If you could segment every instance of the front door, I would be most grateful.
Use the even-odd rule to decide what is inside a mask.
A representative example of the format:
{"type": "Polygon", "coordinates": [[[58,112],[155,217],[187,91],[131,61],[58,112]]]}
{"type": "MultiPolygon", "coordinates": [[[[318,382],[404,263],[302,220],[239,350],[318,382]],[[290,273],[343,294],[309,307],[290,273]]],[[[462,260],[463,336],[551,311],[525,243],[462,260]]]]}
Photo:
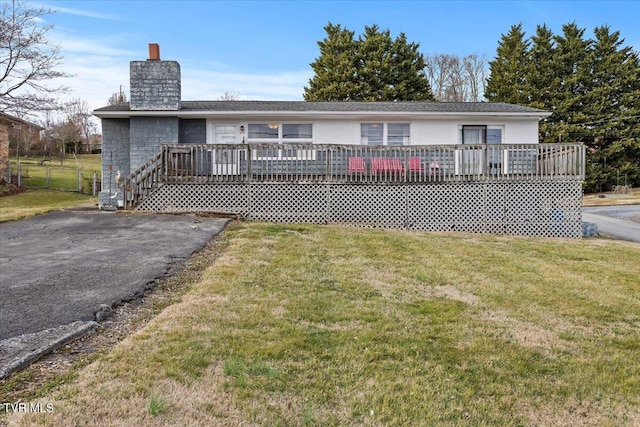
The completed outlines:
{"type": "Polygon", "coordinates": [[[226,148],[221,146],[227,144],[238,144],[238,126],[234,124],[214,124],[213,129],[214,138],[212,143],[217,146],[211,150],[212,155],[213,175],[233,175],[238,173],[239,151],[236,147],[232,147],[226,148]]]}
{"type": "Polygon", "coordinates": [[[491,175],[498,175],[503,173],[503,169],[504,151],[500,145],[502,142],[502,128],[498,127],[488,127],[486,132],[487,152],[487,159],[488,173],[491,175]]]}
{"type": "Polygon", "coordinates": [[[462,127],[462,145],[471,145],[474,147],[467,147],[462,150],[461,161],[459,167],[459,173],[462,175],[477,175],[483,172],[483,145],[486,141],[486,126],[465,126],[462,127]]]}

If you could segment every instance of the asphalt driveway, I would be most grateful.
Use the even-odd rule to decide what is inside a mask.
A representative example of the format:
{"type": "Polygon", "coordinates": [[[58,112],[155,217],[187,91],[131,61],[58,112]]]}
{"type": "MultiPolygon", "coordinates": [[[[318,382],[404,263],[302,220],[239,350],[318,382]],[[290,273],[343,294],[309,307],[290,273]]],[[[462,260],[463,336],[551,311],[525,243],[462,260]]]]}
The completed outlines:
{"type": "Polygon", "coordinates": [[[603,236],[621,240],[636,242],[640,243],[640,205],[620,205],[616,206],[607,206],[583,207],[583,220],[597,224],[599,233],[603,236]]]}
{"type": "Polygon", "coordinates": [[[56,212],[27,219],[0,224],[0,365],[17,337],[35,335],[46,330],[64,330],[66,325],[94,323],[104,314],[104,309],[139,295],[158,279],[164,277],[204,246],[210,239],[223,230],[227,220],[192,216],[118,213],[87,209],[56,212]]]}

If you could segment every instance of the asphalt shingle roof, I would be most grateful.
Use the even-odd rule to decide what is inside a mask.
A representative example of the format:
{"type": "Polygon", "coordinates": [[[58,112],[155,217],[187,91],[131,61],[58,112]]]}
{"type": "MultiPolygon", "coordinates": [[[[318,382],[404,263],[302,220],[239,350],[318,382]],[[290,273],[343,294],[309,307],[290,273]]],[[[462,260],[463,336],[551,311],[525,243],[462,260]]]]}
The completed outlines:
{"type": "MultiPolygon", "coordinates": [[[[362,112],[450,113],[546,113],[543,110],[506,103],[474,102],[425,102],[411,101],[389,102],[351,102],[347,101],[325,102],[290,101],[182,101],[180,111],[185,112],[192,111],[215,112],[362,112]]],[[[130,111],[129,103],[98,108],[95,112],[113,112],[130,111]]]]}

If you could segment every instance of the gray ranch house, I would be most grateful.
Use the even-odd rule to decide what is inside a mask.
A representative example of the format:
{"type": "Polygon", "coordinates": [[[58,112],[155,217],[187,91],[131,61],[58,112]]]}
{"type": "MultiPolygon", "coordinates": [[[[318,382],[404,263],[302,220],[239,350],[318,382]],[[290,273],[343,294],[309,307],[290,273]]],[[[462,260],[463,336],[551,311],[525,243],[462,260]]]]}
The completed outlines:
{"type": "Polygon", "coordinates": [[[102,190],[99,196],[100,209],[124,208],[139,211],[176,213],[197,212],[236,215],[250,220],[347,224],[358,226],[579,238],[581,234],[581,207],[585,149],[582,144],[538,144],[538,124],[550,112],[506,103],[243,101],[182,101],[181,96],[181,74],[178,62],[160,60],[158,45],[150,45],[149,60],[130,62],[130,103],[99,108],[92,113],[102,120],[102,190]]]}

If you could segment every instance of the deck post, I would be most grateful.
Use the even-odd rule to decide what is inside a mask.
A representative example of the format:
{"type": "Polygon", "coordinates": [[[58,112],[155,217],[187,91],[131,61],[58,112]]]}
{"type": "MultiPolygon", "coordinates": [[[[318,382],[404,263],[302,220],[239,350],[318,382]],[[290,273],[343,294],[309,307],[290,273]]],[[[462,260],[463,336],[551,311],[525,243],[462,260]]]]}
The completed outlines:
{"type": "Polygon", "coordinates": [[[482,170],[483,178],[485,181],[489,175],[490,170],[489,167],[489,160],[488,145],[484,144],[482,148],[483,152],[483,166],[482,170]]]}
{"type": "Polygon", "coordinates": [[[247,144],[247,160],[246,158],[247,164],[247,182],[251,182],[252,180],[252,166],[251,168],[252,162],[252,157],[251,144],[247,144]]]}

